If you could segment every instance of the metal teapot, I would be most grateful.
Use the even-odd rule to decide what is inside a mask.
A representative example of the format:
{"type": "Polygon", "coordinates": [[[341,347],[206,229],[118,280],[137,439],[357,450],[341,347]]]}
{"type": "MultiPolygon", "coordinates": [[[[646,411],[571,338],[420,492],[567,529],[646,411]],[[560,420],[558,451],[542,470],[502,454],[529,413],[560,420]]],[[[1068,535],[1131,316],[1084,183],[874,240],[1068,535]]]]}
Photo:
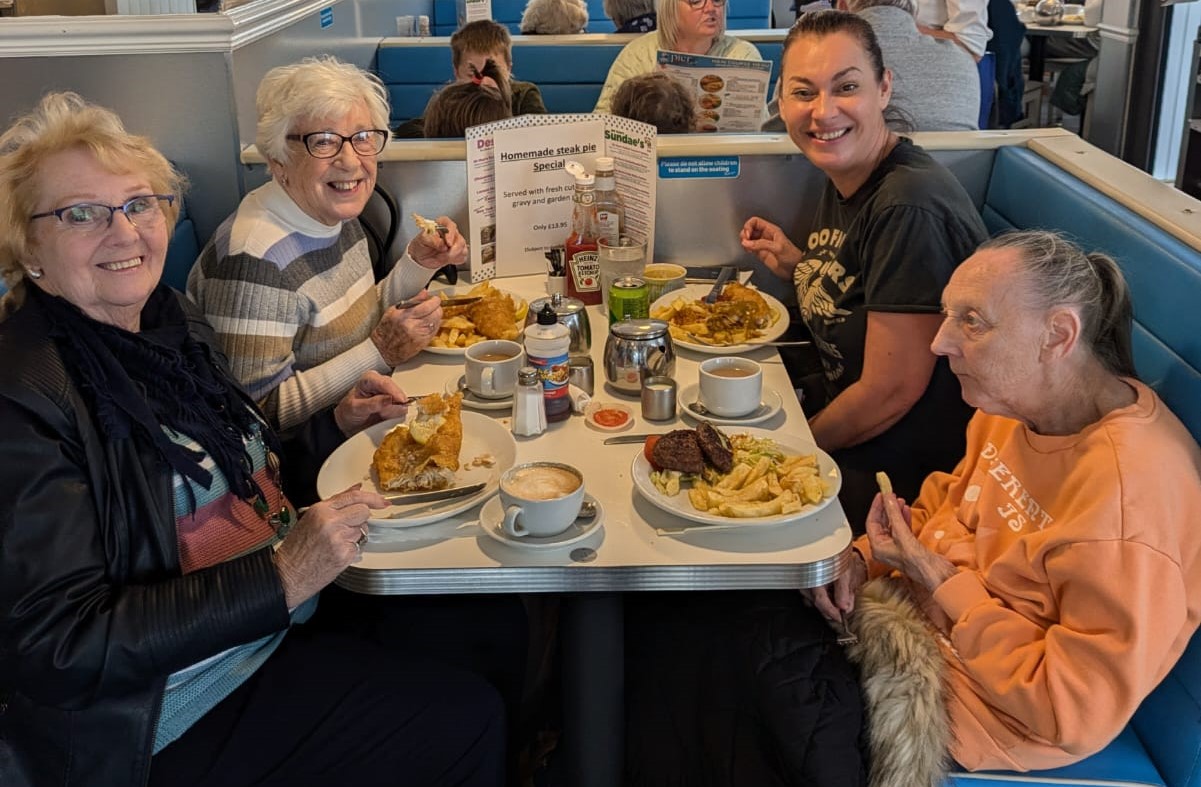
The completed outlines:
{"type": "Polygon", "coordinates": [[[1065,13],[1065,8],[1063,0],[1039,0],[1034,11],[1034,20],[1036,24],[1050,26],[1059,25],[1065,13]]]}
{"type": "Polygon", "coordinates": [[[570,340],[569,353],[573,355],[589,355],[591,346],[591,335],[589,319],[583,301],[557,293],[549,296],[536,299],[531,302],[526,315],[525,324],[530,325],[537,321],[537,313],[548,303],[556,314],[558,322],[568,327],[570,340]]]}
{"type": "Polygon", "coordinates": [[[652,375],[672,377],[675,370],[675,352],[666,321],[650,319],[628,319],[612,324],[604,349],[603,362],[606,381],[617,391],[634,395],[640,394],[643,377],[652,375]]]}

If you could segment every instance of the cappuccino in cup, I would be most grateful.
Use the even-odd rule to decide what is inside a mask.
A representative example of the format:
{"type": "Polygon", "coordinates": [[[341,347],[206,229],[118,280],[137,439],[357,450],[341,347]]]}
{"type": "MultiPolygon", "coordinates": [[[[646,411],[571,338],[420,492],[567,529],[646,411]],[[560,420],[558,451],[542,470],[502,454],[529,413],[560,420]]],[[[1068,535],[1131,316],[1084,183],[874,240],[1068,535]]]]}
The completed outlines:
{"type": "Polygon", "coordinates": [[[513,495],[528,500],[549,500],[566,496],[573,492],[582,484],[576,474],[564,468],[552,465],[533,465],[522,467],[504,482],[504,488],[513,495]]]}
{"type": "Polygon", "coordinates": [[[504,513],[503,527],[508,535],[514,538],[555,536],[563,532],[576,520],[583,500],[584,485],[582,476],[578,470],[568,465],[550,462],[534,462],[513,467],[503,473],[500,482],[500,495],[504,513]]]}

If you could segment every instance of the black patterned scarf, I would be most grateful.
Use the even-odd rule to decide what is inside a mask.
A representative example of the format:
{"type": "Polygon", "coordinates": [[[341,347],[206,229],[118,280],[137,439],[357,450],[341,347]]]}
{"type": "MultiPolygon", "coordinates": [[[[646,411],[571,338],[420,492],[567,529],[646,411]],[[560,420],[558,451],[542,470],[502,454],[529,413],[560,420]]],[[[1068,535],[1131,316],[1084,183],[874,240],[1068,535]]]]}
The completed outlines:
{"type": "MultiPolygon", "coordinates": [[[[251,502],[262,495],[243,439],[251,437],[260,423],[233,381],[217,367],[211,348],[189,334],[186,316],[174,290],[160,283],[142,309],[139,334],[91,319],[67,300],[45,293],[32,284],[27,289],[48,314],[51,336],[60,345],[68,369],[92,404],[102,433],[109,439],[125,439],[134,434],[151,445],[175,472],[205,488],[211,488],[212,474],[201,465],[207,451],[238,498],[251,502]],[[194,439],[205,451],[193,451],[172,441],[163,431],[163,426],[194,439]]],[[[272,430],[262,427],[269,448],[279,451],[272,430]]]]}

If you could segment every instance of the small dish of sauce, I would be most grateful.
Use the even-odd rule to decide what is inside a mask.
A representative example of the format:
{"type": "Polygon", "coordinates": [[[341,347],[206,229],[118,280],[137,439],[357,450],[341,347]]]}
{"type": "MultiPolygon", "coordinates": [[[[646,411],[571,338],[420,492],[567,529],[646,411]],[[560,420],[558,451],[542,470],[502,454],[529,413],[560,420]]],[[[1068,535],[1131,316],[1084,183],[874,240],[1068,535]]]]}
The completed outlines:
{"type": "Polygon", "coordinates": [[[593,401],[586,406],[584,415],[588,425],[602,431],[618,431],[629,427],[634,421],[633,411],[628,406],[618,403],[593,401]]]}

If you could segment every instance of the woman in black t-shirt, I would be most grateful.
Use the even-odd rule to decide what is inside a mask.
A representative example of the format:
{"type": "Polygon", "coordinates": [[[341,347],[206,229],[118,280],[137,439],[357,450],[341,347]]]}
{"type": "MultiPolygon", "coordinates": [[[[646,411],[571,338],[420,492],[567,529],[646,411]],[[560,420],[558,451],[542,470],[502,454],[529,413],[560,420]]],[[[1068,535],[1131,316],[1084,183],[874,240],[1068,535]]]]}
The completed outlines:
{"type": "Polygon", "coordinates": [[[934,470],[951,470],[963,453],[964,430],[971,411],[960,399],[958,384],[946,364],[929,350],[941,322],[939,297],[954,268],[988,236],[971,199],[952,174],[921,149],[890,130],[884,119],[893,84],[872,29],[862,18],[840,11],[823,11],[803,16],[786,37],[782,62],[781,112],[791,137],[808,159],[828,176],[809,235],[796,244],[776,225],[756,216],[745,222],[740,242],[780,278],[794,282],[802,318],[812,335],[824,370],[805,387],[805,403],[816,442],[833,455],[843,472],[842,503],[854,530],[859,534],[875,490],[874,471],[888,470],[899,494],[913,500],[924,477],[934,470]]]}

